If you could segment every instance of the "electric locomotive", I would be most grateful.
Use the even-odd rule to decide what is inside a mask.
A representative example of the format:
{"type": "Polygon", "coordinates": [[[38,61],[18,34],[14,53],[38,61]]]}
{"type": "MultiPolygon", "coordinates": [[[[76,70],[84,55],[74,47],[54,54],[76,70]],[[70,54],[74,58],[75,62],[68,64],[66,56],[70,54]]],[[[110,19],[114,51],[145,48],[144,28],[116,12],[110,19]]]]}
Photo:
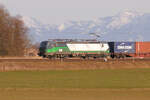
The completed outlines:
{"type": "Polygon", "coordinates": [[[82,39],[78,40],[64,39],[54,39],[50,40],[41,42],[38,55],[43,57],[50,58],[61,58],[70,57],[68,58],[73,57],[80,57],[85,59],[86,58],[92,57],[93,58],[104,58],[108,56],[109,56],[110,52],[108,43],[106,42],[102,42],[95,40],[86,40],[82,39]]]}

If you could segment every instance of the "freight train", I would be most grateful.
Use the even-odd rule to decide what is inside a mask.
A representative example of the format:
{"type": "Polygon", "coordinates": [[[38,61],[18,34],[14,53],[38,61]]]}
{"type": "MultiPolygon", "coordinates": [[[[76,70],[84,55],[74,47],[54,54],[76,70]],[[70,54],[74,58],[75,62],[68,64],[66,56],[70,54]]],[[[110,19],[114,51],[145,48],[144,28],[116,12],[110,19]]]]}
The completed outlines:
{"type": "Polygon", "coordinates": [[[84,59],[88,58],[92,58],[96,59],[97,58],[118,58],[135,57],[150,57],[150,42],[106,42],[94,40],[88,40],[82,39],[78,40],[64,39],[51,39],[53,40],[43,41],[40,44],[39,52],[38,55],[43,57],[50,58],[64,58],[79,57],[84,59]]]}

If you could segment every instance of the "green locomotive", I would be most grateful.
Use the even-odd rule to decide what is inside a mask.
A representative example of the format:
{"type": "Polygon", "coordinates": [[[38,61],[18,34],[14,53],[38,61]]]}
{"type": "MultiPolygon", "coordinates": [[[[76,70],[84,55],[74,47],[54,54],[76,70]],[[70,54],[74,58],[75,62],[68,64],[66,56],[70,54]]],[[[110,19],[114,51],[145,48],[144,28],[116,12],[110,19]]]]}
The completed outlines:
{"type": "Polygon", "coordinates": [[[50,40],[41,42],[38,55],[43,57],[52,58],[56,58],[73,57],[78,57],[87,58],[92,57],[94,58],[105,57],[110,53],[109,46],[107,42],[101,42],[94,40],[77,40],[61,39],[53,39],[55,40],[50,40]]]}

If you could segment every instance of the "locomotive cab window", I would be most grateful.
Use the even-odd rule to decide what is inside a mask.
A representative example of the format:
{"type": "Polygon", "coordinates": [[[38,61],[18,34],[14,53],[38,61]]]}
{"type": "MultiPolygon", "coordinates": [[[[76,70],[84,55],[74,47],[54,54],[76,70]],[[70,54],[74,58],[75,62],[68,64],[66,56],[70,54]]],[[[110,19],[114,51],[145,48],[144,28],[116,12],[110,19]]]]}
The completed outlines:
{"type": "Polygon", "coordinates": [[[46,47],[48,42],[46,41],[45,41],[41,43],[40,46],[41,47],[46,47]]]}
{"type": "Polygon", "coordinates": [[[52,43],[49,42],[47,46],[48,49],[50,49],[54,47],[56,46],[54,45],[56,44],[52,43]]]}

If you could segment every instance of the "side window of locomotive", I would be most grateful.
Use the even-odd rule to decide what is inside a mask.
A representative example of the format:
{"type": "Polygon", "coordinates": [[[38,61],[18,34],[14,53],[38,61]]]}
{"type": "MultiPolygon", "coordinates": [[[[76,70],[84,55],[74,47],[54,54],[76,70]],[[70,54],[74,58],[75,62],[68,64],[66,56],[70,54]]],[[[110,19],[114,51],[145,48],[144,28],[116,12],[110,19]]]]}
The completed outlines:
{"type": "Polygon", "coordinates": [[[59,47],[65,47],[66,45],[66,43],[64,42],[60,43],[57,43],[56,46],[59,47]]]}

